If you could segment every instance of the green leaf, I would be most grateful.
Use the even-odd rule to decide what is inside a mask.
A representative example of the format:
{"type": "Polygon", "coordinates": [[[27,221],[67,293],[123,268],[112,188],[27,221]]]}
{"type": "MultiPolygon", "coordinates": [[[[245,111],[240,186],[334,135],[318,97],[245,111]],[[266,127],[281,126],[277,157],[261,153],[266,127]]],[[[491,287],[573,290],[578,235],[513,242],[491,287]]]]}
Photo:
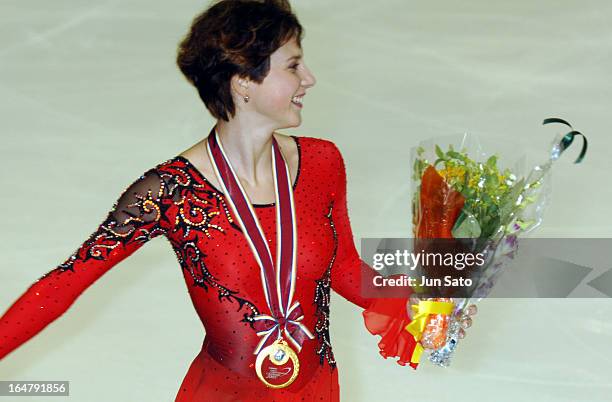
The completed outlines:
{"type": "Polygon", "coordinates": [[[491,190],[493,192],[495,192],[499,186],[499,180],[496,174],[493,174],[487,177],[487,188],[491,190]]]}
{"type": "Polygon", "coordinates": [[[439,158],[443,160],[445,159],[445,157],[444,153],[438,145],[436,143],[435,148],[435,152],[438,157],[439,158]]]}
{"type": "Polygon", "coordinates": [[[433,165],[434,168],[437,168],[438,164],[442,162],[446,162],[444,161],[446,160],[440,158],[436,159],[436,160],[433,165]]]}
{"type": "Polygon", "coordinates": [[[517,220],[516,222],[518,226],[519,226],[521,230],[525,230],[527,229],[535,223],[535,220],[531,220],[527,221],[517,220]]]}
{"type": "Polygon", "coordinates": [[[452,231],[453,231],[462,224],[462,223],[466,218],[468,213],[470,212],[466,212],[465,207],[460,213],[456,220],[454,225],[453,226],[452,231]]]}
{"type": "Polygon", "coordinates": [[[495,155],[491,155],[493,156],[489,157],[486,163],[486,165],[490,168],[494,169],[496,166],[497,160],[497,156],[495,155]]]}
{"type": "Polygon", "coordinates": [[[453,237],[458,238],[478,238],[481,234],[481,228],[476,219],[473,215],[468,212],[463,211],[453,227],[452,232],[453,237]]]}
{"type": "Polygon", "coordinates": [[[463,155],[458,152],[450,150],[450,151],[447,152],[447,155],[452,158],[460,160],[464,160],[464,159],[463,155]]]}

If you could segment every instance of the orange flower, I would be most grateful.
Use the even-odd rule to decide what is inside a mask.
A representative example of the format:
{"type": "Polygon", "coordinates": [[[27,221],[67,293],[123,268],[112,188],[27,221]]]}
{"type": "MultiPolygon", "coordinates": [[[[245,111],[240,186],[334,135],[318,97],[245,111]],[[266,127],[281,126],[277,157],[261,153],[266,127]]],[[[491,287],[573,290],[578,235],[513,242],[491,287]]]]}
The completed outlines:
{"type": "Polygon", "coordinates": [[[421,180],[420,197],[417,226],[417,238],[453,238],[451,231],[463,207],[465,200],[461,193],[454,190],[447,184],[433,166],[429,165],[424,172],[421,180]]]}

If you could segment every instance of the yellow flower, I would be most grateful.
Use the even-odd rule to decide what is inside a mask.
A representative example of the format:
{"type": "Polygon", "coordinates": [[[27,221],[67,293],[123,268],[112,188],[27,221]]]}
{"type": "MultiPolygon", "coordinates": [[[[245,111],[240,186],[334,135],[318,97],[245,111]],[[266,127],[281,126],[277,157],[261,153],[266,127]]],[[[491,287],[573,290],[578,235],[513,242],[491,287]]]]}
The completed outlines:
{"type": "Polygon", "coordinates": [[[473,189],[476,188],[478,183],[480,179],[480,176],[478,175],[472,175],[469,180],[468,183],[468,187],[473,189]]]}
{"type": "Polygon", "coordinates": [[[447,166],[438,172],[448,183],[453,182],[460,181],[464,180],[465,173],[465,168],[462,166],[447,166]]]}

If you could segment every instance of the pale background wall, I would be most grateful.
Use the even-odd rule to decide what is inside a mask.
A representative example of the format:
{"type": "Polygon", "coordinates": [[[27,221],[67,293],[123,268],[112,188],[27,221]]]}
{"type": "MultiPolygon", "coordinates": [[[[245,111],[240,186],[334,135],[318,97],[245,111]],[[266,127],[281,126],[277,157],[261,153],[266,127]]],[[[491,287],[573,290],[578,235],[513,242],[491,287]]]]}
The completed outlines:
{"type": "MultiPolygon", "coordinates": [[[[349,179],[349,207],[355,237],[407,236],[410,232],[409,147],[428,136],[469,131],[492,137],[518,136],[536,149],[546,149],[555,129],[540,126],[544,117],[562,116],[589,137],[592,146],[583,165],[571,165],[576,150],[557,164],[554,177],[554,198],[537,236],[611,237],[612,225],[609,151],[612,147],[610,124],[612,52],[611,3],[604,1],[451,1],[425,2],[394,0],[371,2],[310,0],[293,2],[306,31],[305,55],[319,82],[305,98],[304,123],[294,134],[328,138],[336,142],[345,156],[349,179]]],[[[199,1],[4,1],[0,5],[0,141],[2,205],[0,310],[4,310],[33,281],[65,259],[96,228],[120,192],[145,169],[171,157],[206,135],[213,122],[174,65],[175,47],[193,18],[206,4],[199,1]]],[[[611,300],[484,300],[479,315],[449,370],[425,364],[416,372],[377,355],[376,340],[363,329],[359,310],[336,295],[333,300],[331,336],[339,363],[342,401],[608,401],[612,390],[609,372],[612,356],[611,300]]],[[[67,314],[0,364],[0,380],[71,380],[72,401],[172,401],[189,364],[201,347],[202,331],[187,294],[176,260],[167,241],[154,240],[108,274],[82,296],[67,314]]]]}

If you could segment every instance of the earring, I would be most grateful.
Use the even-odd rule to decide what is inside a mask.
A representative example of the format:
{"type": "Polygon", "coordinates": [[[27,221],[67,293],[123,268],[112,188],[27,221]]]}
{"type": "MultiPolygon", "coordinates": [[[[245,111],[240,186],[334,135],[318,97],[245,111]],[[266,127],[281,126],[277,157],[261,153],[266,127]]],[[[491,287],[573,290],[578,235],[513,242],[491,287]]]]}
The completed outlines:
{"type": "Polygon", "coordinates": [[[249,96],[247,95],[246,94],[243,98],[244,102],[247,103],[249,102],[249,96]]]}

